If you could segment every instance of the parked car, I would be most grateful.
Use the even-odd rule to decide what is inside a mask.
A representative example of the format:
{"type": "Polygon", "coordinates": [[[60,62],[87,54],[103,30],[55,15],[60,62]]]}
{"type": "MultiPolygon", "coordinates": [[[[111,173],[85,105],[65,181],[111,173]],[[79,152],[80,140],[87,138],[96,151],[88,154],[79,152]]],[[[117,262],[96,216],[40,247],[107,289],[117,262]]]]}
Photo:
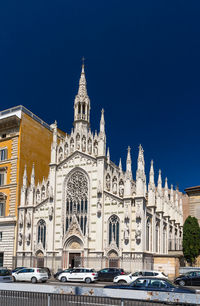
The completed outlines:
{"type": "Polygon", "coordinates": [[[118,275],[124,275],[125,273],[123,269],[113,268],[107,268],[103,269],[99,271],[98,272],[98,280],[103,281],[113,281],[114,277],[116,277],[118,275]]]}
{"type": "Polygon", "coordinates": [[[90,283],[95,281],[98,279],[98,275],[96,271],[95,273],[95,270],[86,268],[75,268],[70,271],[64,272],[63,272],[58,276],[58,280],[62,282],[73,281],[83,282],[90,283]]]}
{"type": "Polygon", "coordinates": [[[42,267],[42,269],[43,269],[47,272],[48,276],[49,280],[50,279],[52,275],[50,269],[47,267],[42,267]]]}
{"type": "Polygon", "coordinates": [[[145,276],[152,276],[157,278],[158,277],[165,278],[169,278],[163,272],[159,271],[146,270],[144,271],[137,271],[133,273],[131,273],[127,275],[120,275],[116,276],[113,280],[114,283],[118,283],[120,284],[124,283],[128,283],[128,284],[132,282],[138,278],[138,277],[145,276]]]}
{"type": "Polygon", "coordinates": [[[33,283],[42,282],[46,282],[48,279],[48,275],[46,271],[42,268],[25,268],[17,271],[12,274],[14,282],[15,281],[30,281],[33,283]]]}
{"type": "Polygon", "coordinates": [[[14,273],[20,270],[21,269],[27,268],[25,267],[17,267],[11,271],[13,272],[11,273],[14,273]]]}
{"type": "Polygon", "coordinates": [[[200,284],[200,271],[190,271],[182,275],[179,275],[176,279],[175,277],[174,283],[177,284],[181,285],[182,286],[186,286],[184,285],[188,286],[192,285],[193,286],[199,286],[200,284]]]}
{"type": "Polygon", "coordinates": [[[153,291],[167,292],[180,293],[194,293],[195,295],[196,291],[194,290],[189,288],[176,285],[171,282],[167,279],[151,277],[140,277],[136,279],[136,280],[129,284],[112,285],[106,286],[103,288],[112,289],[119,289],[134,290],[153,291]]]}
{"type": "Polygon", "coordinates": [[[73,268],[68,268],[70,269],[63,269],[65,270],[60,269],[54,274],[54,278],[57,279],[60,274],[64,272],[69,272],[73,270],[73,268]]]}
{"type": "Polygon", "coordinates": [[[5,283],[9,282],[13,282],[13,279],[12,274],[10,270],[6,268],[0,268],[0,282],[5,282],[5,283]]]}

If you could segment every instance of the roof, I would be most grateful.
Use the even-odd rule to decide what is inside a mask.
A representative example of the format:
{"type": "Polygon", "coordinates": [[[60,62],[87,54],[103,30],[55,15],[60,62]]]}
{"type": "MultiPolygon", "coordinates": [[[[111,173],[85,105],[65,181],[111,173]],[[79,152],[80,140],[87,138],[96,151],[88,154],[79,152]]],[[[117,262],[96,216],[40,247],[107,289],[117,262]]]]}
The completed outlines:
{"type": "Polygon", "coordinates": [[[187,193],[198,191],[200,192],[200,186],[194,186],[192,187],[186,188],[184,191],[187,193]]]}

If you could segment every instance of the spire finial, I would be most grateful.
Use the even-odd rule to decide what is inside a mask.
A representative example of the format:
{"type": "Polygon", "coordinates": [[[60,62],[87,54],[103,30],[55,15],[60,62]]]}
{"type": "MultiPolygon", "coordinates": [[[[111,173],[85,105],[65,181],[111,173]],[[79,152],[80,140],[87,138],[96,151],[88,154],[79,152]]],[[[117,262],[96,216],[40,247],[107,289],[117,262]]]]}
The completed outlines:
{"type": "Polygon", "coordinates": [[[82,72],[84,72],[85,60],[84,55],[82,58],[82,72]]]}

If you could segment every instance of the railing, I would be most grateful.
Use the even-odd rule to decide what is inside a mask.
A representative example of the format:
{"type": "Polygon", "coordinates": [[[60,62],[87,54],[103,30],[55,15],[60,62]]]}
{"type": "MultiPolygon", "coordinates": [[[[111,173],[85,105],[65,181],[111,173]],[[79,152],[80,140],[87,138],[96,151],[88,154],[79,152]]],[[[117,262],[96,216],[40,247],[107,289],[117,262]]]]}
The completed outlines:
{"type": "Polygon", "coordinates": [[[166,305],[162,302],[140,301],[127,299],[115,298],[96,296],[72,295],[62,294],[56,294],[40,293],[32,292],[10,291],[0,290],[0,305],[3,306],[63,306],[80,306],[84,305],[91,306],[101,306],[105,305],[108,306],[112,305],[127,306],[140,306],[147,305],[147,306],[166,305]]]}

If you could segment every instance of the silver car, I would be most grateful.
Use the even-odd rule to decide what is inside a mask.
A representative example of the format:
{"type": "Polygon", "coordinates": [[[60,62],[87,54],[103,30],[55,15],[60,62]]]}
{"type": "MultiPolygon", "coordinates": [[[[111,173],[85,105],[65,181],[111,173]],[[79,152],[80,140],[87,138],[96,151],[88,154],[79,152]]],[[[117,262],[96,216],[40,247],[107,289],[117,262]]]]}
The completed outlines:
{"type": "Polygon", "coordinates": [[[48,279],[48,275],[46,271],[44,269],[40,268],[23,268],[25,269],[21,269],[16,272],[12,274],[14,282],[15,281],[29,281],[33,283],[42,282],[46,282],[48,279]]]}

